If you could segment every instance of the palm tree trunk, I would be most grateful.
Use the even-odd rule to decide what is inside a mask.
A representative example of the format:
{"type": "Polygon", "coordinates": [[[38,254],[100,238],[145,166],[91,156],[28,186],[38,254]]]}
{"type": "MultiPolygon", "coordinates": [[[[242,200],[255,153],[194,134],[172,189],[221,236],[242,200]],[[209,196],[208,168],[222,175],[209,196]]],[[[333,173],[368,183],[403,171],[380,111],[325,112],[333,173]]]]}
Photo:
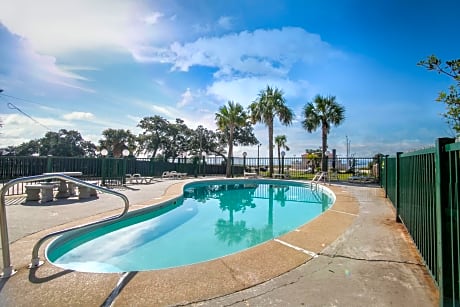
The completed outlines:
{"type": "Polygon", "coordinates": [[[229,141],[228,145],[229,149],[228,152],[228,156],[226,168],[226,177],[229,178],[231,177],[231,169],[233,153],[233,129],[230,129],[229,141]]]}
{"type": "Polygon", "coordinates": [[[323,172],[326,172],[328,167],[327,162],[326,156],[325,155],[327,147],[327,126],[326,128],[323,124],[322,131],[322,159],[321,168],[323,172]]]}
{"type": "Polygon", "coordinates": [[[273,161],[273,119],[271,122],[267,123],[269,130],[269,177],[272,177],[274,172],[273,161]]]}

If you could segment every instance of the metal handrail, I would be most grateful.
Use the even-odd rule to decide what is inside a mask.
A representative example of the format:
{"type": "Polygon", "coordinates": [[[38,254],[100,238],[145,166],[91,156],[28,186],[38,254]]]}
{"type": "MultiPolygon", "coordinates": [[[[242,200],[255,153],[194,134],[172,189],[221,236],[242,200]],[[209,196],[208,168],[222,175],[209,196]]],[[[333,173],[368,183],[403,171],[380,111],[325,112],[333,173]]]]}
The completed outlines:
{"type": "Polygon", "coordinates": [[[118,215],[111,216],[98,221],[85,224],[50,233],[39,240],[33,247],[31,265],[28,267],[33,268],[40,266],[43,262],[39,258],[38,253],[41,246],[45,241],[51,237],[73,230],[80,229],[84,227],[96,225],[109,222],[123,217],[129,211],[129,200],[124,194],[93,184],[84,181],[67,175],[56,173],[57,174],[40,175],[18,178],[11,180],[2,187],[0,195],[0,230],[2,247],[3,267],[1,278],[8,278],[16,272],[11,264],[6,214],[5,201],[5,193],[10,187],[18,183],[25,182],[34,182],[42,180],[57,179],[73,182],[79,186],[87,187],[110,194],[117,196],[123,199],[125,205],[123,211],[118,215]]]}

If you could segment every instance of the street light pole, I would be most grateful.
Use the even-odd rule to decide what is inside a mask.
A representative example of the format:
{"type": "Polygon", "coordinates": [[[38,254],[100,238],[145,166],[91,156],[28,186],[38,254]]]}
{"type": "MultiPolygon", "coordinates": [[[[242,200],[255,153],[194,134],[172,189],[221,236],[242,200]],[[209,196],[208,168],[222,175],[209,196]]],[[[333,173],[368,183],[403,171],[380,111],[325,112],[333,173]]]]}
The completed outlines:
{"type": "Polygon", "coordinates": [[[106,157],[108,154],[108,150],[104,148],[104,149],[101,150],[102,159],[101,174],[101,185],[104,186],[105,186],[106,172],[107,172],[106,167],[106,157]]]}
{"type": "Polygon", "coordinates": [[[124,149],[122,152],[123,160],[123,173],[121,174],[122,176],[122,184],[125,185],[126,183],[126,178],[127,164],[127,160],[126,160],[130,153],[128,149],[124,149]]]}
{"type": "Polygon", "coordinates": [[[258,147],[257,160],[257,174],[259,175],[260,170],[259,155],[259,151],[260,147],[262,144],[260,143],[256,146],[258,147]]]}

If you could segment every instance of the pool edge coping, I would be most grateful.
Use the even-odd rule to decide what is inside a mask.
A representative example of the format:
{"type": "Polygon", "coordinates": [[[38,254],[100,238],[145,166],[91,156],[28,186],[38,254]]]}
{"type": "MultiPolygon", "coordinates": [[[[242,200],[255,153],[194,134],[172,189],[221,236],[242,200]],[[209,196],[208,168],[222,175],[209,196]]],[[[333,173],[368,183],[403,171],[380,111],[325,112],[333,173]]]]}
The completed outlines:
{"type": "MultiPolygon", "coordinates": [[[[136,274],[117,297],[117,303],[124,304],[131,304],[141,297],[145,302],[154,303],[159,299],[165,304],[176,304],[191,303],[214,298],[232,293],[257,285],[289,271],[313,259],[312,255],[306,255],[301,251],[293,249],[274,240],[270,240],[253,248],[220,258],[201,263],[179,268],[142,272],[136,274]],[[267,271],[267,263],[263,263],[263,268],[258,267],[257,260],[252,269],[260,275],[254,273],[248,274],[248,269],[239,270],[238,261],[244,261],[245,256],[258,256],[260,261],[271,261],[275,264],[279,264],[278,258],[287,255],[288,259],[295,258],[294,262],[289,264],[289,269],[283,266],[279,269],[267,271]],[[202,288],[204,284],[213,280],[222,280],[222,273],[228,274],[227,283],[230,283],[230,288],[222,285],[216,285],[205,287],[201,292],[193,287],[193,283],[202,288]],[[175,290],[177,286],[184,283],[192,287],[183,294],[171,293],[171,286],[175,290]],[[193,276],[193,272],[203,274],[204,280],[200,283],[193,276]],[[149,289],[149,283],[157,284],[155,288],[149,289]],[[184,277],[188,276],[192,276],[192,283],[184,277]],[[161,297],[155,297],[155,293],[161,293],[161,297]],[[173,285],[163,282],[168,279],[173,285]],[[275,259],[270,259],[271,255],[266,254],[274,254],[275,259]],[[214,275],[208,276],[209,270],[214,275]]],[[[340,189],[340,186],[323,187],[335,194],[336,200],[331,208],[322,214],[296,230],[278,238],[293,246],[299,247],[304,250],[310,250],[314,253],[318,253],[334,241],[350,226],[357,214],[358,203],[355,198],[353,208],[348,212],[343,211],[343,204],[341,210],[333,210],[339,202],[353,203],[350,199],[346,200],[341,193],[351,194],[340,189]],[[337,224],[337,217],[345,220],[339,230],[335,229],[328,240],[311,242],[305,241],[305,232],[320,231],[323,240],[325,235],[324,229],[332,229],[326,225],[330,223],[337,224]]],[[[100,299],[108,296],[120,277],[120,273],[107,273],[103,274],[72,272],[72,274],[60,275],[57,281],[53,279],[46,282],[51,286],[56,282],[61,286],[69,279],[68,283],[79,288],[77,284],[72,283],[72,279],[93,280],[99,280],[92,289],[91,302],[101,305],[100,299]],[[105,287],[100,287],[102,282],[105,287]]],[[[197,180],[187,180],[170,185],[159,198],[134,204],[132,210],[158,205],[181,196],[184,185],[197,180]]],[[[20,239],[12,244],[12,250],[16,253],[25,254],[30,260],[30,251],[24,253],[24,244],[31,241],[35,242],[37,238],[55,228],[62,229],[70,224],[66,223],[31,235],[20,239]]],[[[17,274],[10,279],[7,284],[17,281],[22,284],[21,289],[30,288],[28,294],[33,294],[37,290],[36,283],[30,281],[30,276],[27,269],[20,267],[17,274]],[[29,282],[21,282],[20,278],[25,279],[29,282]],[[23,278],[26,273],[29,278],[23,278]]],[[[65,271],[51,264],[47,263],[34,273],[47,273],[55,276],[65,271]]],[[[81,287],[69,296],[70,302],[76,303],[72,298],[80,298],[80,302],[86,304],[90,302],[82,300],[81,292],[91,290],[86,287],[81,287]]],[[[109,215],[116,210],[109,210],[77,221],[91,220],[109,215]]],[[[39,255],[44,256],[44,248],[39,255]]],[[[5,286],[4,291],[12,285],[5,286]]],[[[245,259],[247,263],[252,259],[245,259]]]]}

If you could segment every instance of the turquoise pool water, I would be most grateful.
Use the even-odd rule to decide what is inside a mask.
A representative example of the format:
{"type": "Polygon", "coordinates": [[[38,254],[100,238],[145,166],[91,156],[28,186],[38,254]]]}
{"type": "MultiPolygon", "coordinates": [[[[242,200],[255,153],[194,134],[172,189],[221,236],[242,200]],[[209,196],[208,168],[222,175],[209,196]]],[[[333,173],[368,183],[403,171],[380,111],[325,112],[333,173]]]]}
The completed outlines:
{"type": "Polygon", "coordinates": [[[53,241],[48,247],[46,253],[49,261],[60,267],[84,272],[113,272],[142,271],[181,266],[205,261],[225,256],[254,246],[282,235],[306,223],[328,209],[333,201],[333,197],[329,192],[313,191],[303,183],[279,180],[246,180],[207,181],[188,184],[184,188],[183,196],[161,207],[138,211],[119,221],[101,227],[65,234],[53,241]]]}

